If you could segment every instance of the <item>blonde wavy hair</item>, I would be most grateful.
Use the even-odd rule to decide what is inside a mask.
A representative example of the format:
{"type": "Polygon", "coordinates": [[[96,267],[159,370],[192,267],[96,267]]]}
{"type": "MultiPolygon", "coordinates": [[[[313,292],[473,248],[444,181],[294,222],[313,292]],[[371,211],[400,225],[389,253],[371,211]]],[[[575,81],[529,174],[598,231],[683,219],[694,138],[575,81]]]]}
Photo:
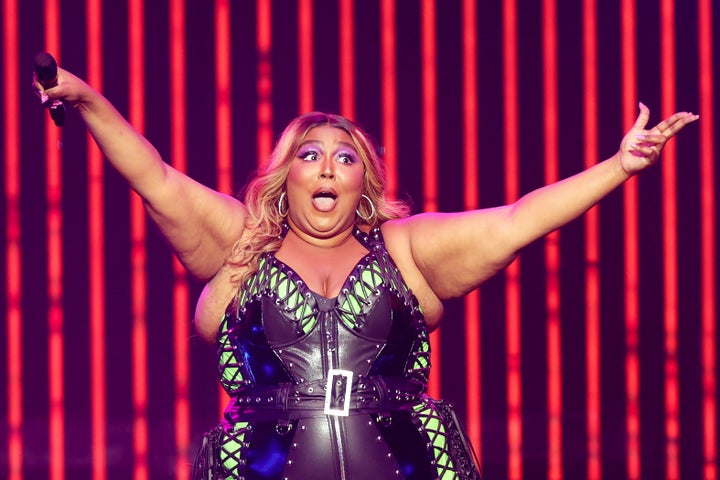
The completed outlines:
{"type": "Polygon", "coordinates": [[[374,215],[367,201],[360,201],[355,219],[357,225],[365,224],[370,228],[375,228],[387,220],[405,217],[409,214],[409,207],[405,201],[388,199],[385,195],[386,175],[384,163],[378,154],[372,138],[358,125],[342,116],[317,112],[310,112],[296,118],[285,128],[268,160],[259,168],[256,175],[246,186],[243,199],[248,211],[244,233],[234,246],[226,264],[238,273],[231,276],[233,284],[240,285],[257,270],[260,257],[266,253],[277,251],[282,243],[282,231],[284,220],[279,211],[279,201],[283,192],[290,167],[300,145],[312,128],[326,125],[344,130],[351,138],[355,148],[365,168],[362,194],[366,195],[374,205],[374,215]]]}

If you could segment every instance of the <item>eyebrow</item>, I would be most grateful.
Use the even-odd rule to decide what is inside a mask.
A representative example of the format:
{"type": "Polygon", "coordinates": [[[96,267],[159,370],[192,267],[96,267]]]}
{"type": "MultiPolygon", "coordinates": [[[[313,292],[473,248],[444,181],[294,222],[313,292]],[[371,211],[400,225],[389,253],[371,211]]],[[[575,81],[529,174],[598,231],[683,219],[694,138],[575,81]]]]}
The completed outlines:
{"type": "MultiPolygon", "coordinates": [[[[313,145],[323,146],[319,140],[311,139],[306,139],[298,146],[298,150],[299,149],[309,144],[315,144],[313,145]]],[[[338,144],[345,147],[350,149],[354,151],[353,152],[357,153],[357,150],[354,144],[344,141],[339,141],[338,144]]]]}

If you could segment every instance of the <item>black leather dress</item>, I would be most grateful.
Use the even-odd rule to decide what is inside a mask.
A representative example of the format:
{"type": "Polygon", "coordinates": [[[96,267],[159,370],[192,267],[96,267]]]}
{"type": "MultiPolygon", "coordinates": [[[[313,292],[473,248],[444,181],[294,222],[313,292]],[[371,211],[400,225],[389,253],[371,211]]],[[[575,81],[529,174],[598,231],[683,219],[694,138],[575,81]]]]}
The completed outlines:
{"type": "Polygon", "coordinates": [[[450,404],[430,399],[426,393],[430,354],[428,334],[421,310],[386,250],[379,228],[367,234],[355,229],[354,237],[370,251],[352,270],[337,298],[329,299],[311,291],[291,268],[270,254],[263,257],[257,271],[228,308],[220,328],[218,356],[222,384],[232,398],[222,424],[206,434],[195,467],[195,479],[393,479],[453,479],[480,478],[450,404]]]}

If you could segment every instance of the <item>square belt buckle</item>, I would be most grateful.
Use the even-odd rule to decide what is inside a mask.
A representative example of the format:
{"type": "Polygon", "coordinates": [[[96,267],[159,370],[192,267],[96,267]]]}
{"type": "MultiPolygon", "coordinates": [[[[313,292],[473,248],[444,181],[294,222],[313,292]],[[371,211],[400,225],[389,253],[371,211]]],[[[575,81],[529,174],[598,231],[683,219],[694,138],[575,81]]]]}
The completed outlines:
{"type": "Polygon", "coordinates": [[[348,370],[336,369],[330,369],[328,373],[325,397],[324,412],[327,415],[342,416],[349,416],[350,402],[352,384],[353,372],[348,370]]]}

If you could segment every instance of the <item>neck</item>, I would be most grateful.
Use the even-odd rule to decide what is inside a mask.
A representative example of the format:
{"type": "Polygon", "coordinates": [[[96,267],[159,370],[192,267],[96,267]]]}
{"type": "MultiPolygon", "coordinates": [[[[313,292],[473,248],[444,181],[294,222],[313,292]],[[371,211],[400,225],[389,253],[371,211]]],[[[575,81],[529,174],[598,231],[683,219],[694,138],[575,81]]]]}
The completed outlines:
{"type": "Polygon", "coordinates": [[[300,229],[290,221],[288,222],[289,230],[286,239],[292,242],[299,241],[310,246],[325,249],[340,247],[346,244],[354,238],[353,233],[355,226],[351,225],[347,228],[336,234],[328,237],[322,237],[314,236],[300,229]]]}

